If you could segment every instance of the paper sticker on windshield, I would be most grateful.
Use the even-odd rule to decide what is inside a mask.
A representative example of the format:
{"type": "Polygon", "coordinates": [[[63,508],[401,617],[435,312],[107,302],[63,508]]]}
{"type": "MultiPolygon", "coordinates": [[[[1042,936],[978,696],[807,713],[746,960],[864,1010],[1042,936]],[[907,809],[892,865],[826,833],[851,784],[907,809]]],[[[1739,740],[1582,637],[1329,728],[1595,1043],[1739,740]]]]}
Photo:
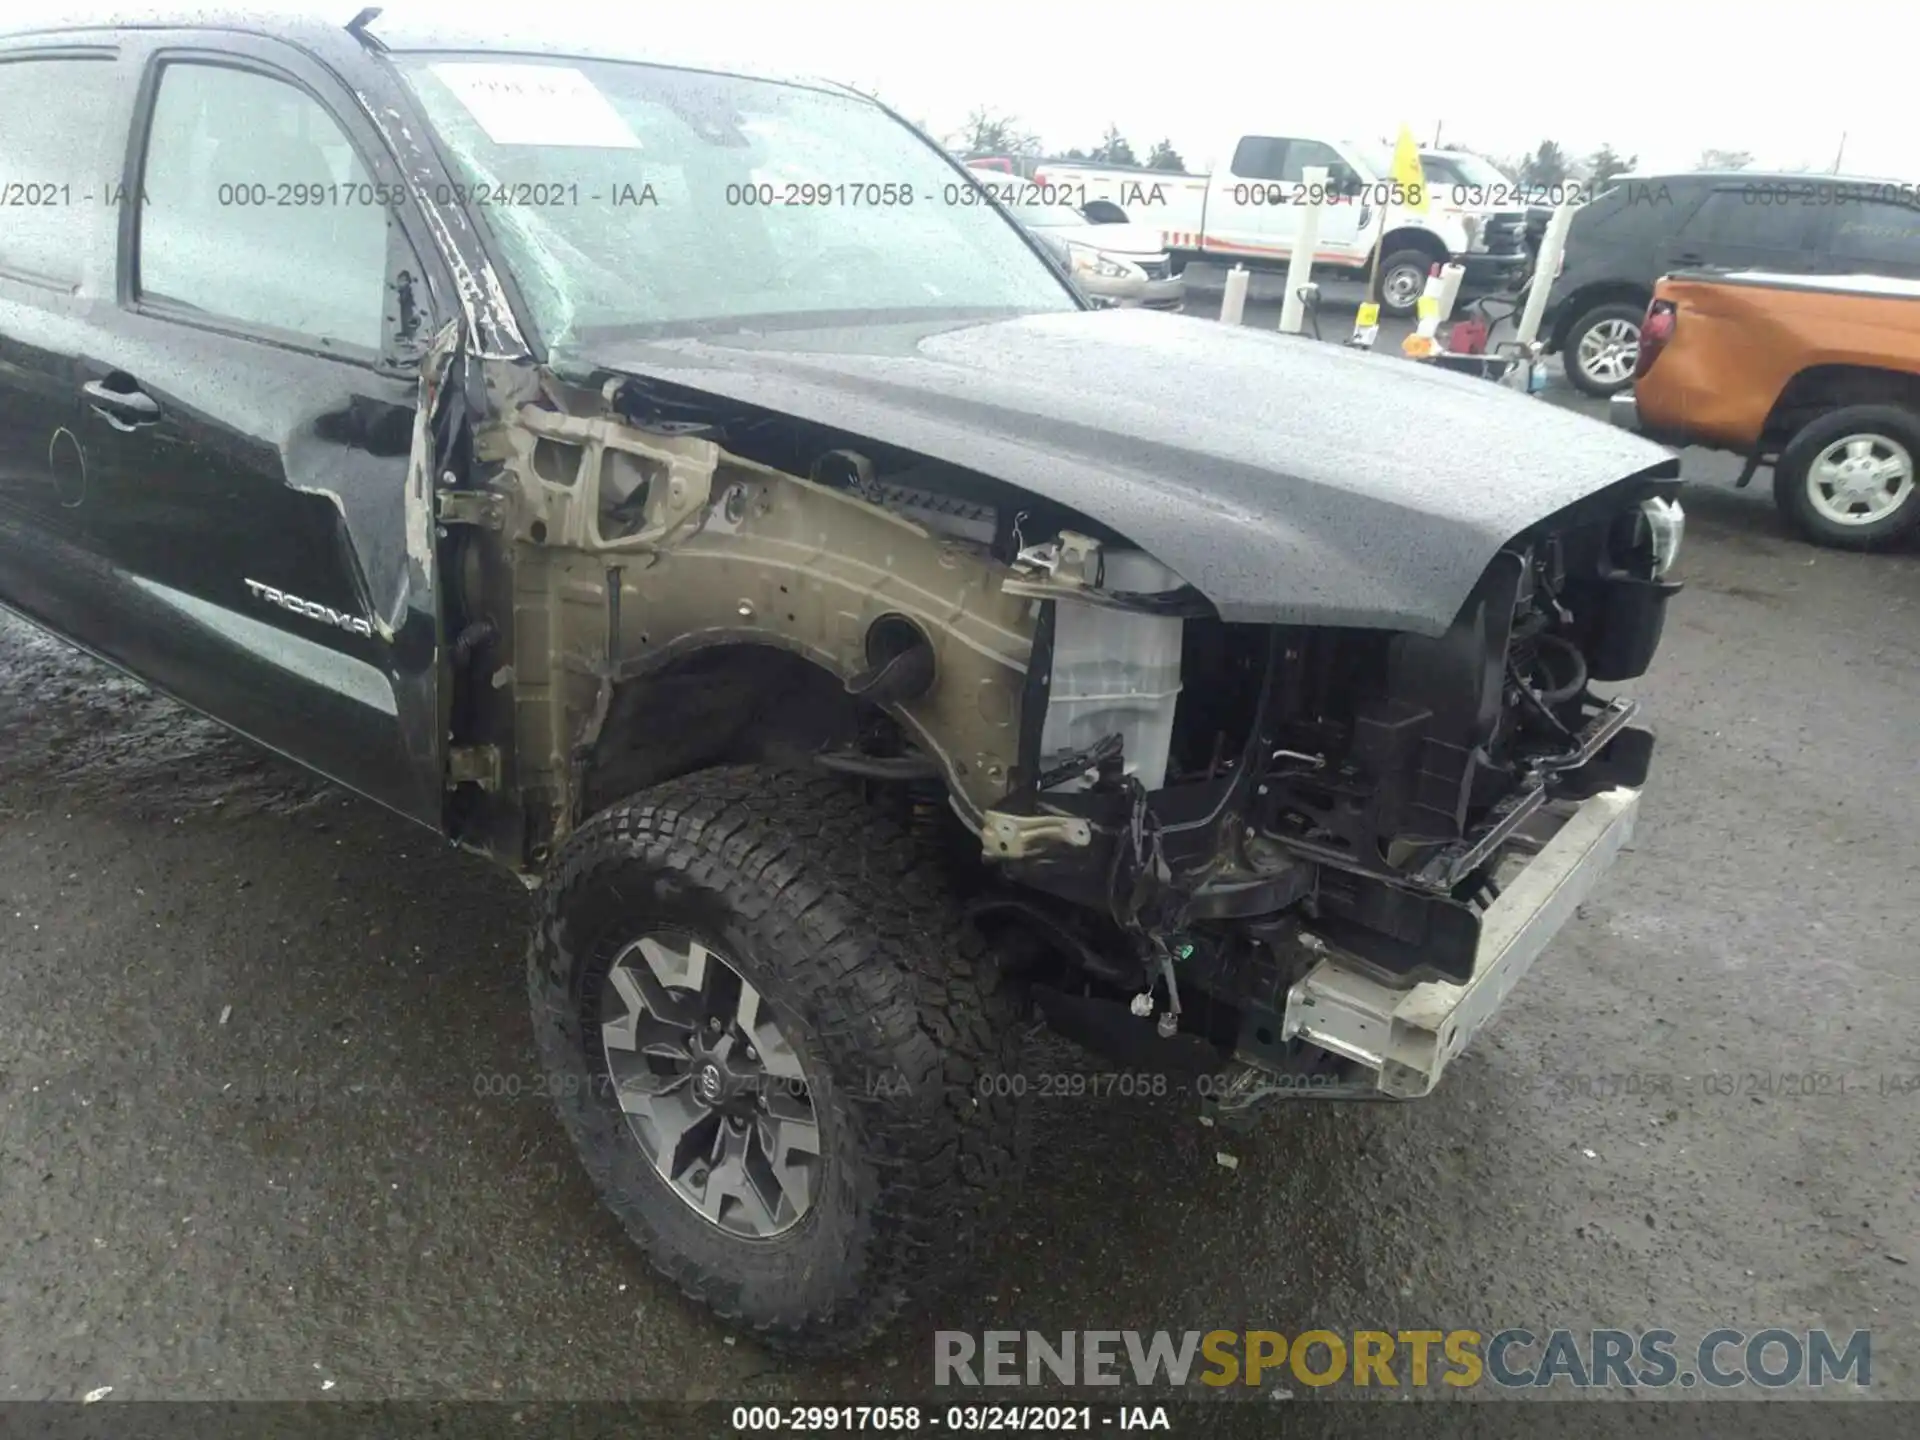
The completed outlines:
{"type": "Polygon", "coordinates": [[[580,69],[560,66],[500,63],[445,63],[432,66],[432,72],[451,90],[496,145],[640,149],[639,141],[612,105],[580,69]]]}

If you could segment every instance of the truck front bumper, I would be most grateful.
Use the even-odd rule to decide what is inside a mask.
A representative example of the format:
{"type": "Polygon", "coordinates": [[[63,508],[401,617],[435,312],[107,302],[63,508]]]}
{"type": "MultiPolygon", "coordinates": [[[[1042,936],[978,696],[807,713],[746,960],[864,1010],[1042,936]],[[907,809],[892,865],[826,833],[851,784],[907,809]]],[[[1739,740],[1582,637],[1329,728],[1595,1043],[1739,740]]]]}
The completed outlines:
{"type": "Polygon", "coordinates": [[[1322,960],[1288,992],[1282,1038],[1304,1040],[1371,1070],[1379,1097],[1410,1100],[1433,1090],[1448,1063],[1463,1050],[1610,867],[1631,836],[1642,792],[1638,788],[1618,787],[1585,799],[1510,881],[1484,913],[1474,972],[1464,984],[1429,980],[1406,989],[1389,986],[1373,973],[1334,955],[1322,960]]]}
{"type": "Polygon", "coordinates": [[[1469,253],[1460,257],[1458,262],[1463,266],[1462,288],[1477,291],[1506,291],[1516,288],[1531,261],[1524,251],[1508,255],[1469,253]]]}
{"type": "Polygon", "coordinates": [[[1135,307],[1173,312],[1180,312],[1184,307],[1185,283],[1183,276],[1169,276],[1159,279],[1149,279],[1145,287],[1135,297],[1119,302],[1123,307],[1135,307]]]}

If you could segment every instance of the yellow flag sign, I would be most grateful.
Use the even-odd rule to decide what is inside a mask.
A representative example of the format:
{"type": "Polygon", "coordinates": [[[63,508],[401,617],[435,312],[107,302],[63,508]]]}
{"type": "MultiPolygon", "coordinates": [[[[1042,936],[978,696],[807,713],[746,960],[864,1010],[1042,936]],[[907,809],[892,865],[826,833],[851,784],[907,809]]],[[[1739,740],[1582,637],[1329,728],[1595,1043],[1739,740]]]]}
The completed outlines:
{"type": "Polygon", "coordinates": [[[1424,214],[1429,210],[1427,190],[1418,147],[1410,128],[1403,124],[1400,129],[1393,156],[1392,179],[1401,192],[1407,196],[1404,208],[1424,214]]]}

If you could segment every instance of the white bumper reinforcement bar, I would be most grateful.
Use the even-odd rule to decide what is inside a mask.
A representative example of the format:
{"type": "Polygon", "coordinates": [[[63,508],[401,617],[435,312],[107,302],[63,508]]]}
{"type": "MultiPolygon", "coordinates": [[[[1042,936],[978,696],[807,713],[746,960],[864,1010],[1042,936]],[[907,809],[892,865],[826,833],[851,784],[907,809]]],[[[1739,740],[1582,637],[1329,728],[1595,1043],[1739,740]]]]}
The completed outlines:
{"type": "Polygon", "coordinates": [[[1484,912],[1474,974],[1463,984],[1432,981],[1396,989],[1336,958],[1325,959],[1289,990],[1282,1037],[1303,1039],[1375,1071],[1379,1092],[1390,1098],[1416,1098],[1432,1091],[1447,1064],[1467,1045],[1612,864],[1631,835],[1640,800],[1640,790],[1620,787],[1584,800],[1484,912]]]}

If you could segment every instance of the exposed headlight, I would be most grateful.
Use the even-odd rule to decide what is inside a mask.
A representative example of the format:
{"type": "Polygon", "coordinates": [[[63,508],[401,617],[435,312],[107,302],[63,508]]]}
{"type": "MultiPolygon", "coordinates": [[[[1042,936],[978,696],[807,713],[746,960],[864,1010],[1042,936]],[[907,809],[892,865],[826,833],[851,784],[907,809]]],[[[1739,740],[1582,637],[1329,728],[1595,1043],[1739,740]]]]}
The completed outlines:
{"type": "Polygon", "coordinates": [[[1647,523],[1651,539],[1653,574],[1654,578],[1664,577],[1672,566],[1681,548],[1685,527],[1684,511],[1678,501],[1653,497],[1643,502],[1640,509],[1647,523]]]}
{"type": "Polygon", "coordinates": [[[1074,274],[1090,274],[1109,279],[1144,278],[1144,272],[1139,271],[1127,261],[1100,251],[1090,246],[1069,242],[1068,247],[1071,268],[1074,274]]]}

